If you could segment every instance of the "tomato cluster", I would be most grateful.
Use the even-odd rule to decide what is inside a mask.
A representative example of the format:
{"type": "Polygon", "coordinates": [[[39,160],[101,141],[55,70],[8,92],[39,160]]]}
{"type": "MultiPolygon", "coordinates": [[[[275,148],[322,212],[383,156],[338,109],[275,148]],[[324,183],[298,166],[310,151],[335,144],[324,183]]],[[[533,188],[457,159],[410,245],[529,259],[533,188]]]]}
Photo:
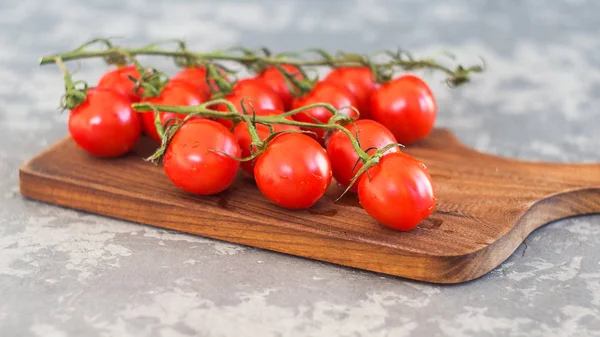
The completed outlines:
{"type": "Polygon", "coordinates": [[[290,84],[280,71],[281,67],[301,81],[304,77],[295,65],[268,67],[253,77],[234,81],[224,76],[231,86],[227,92],[219,92],[220,101],[211,102],[216,90],[203,65],[186,68],[173,76],[155,96],[148,97],[134,84],[141,76],[135,66],[125,66],[106,72],[94,88],[87,90],[87,99],[70,112],[69,131],[76,143],[90,154],[100,157],[116,157],[129,153],[144,133],[156,141],[157,147],[164,146],[163,167],[167,176],[174,185],[192,194],[211,195],[224,191],[234,182],[240,168],[254,179],[262,195],[278,206],[290,209],[305,209],[311,207],[323,196],[333,180],[357,195],[365,211],[381,224],[400,230],[411,230],[432,213],[436,200],[431,179],[425,165],[392,144],[410,144],[428,136],[433,127],[436,115],[436,102],[427,84],[415,75],[404,75],[379,85],[370,68],[365,66],[336,67],[326,77],[314,84],[310,90],[299,95],[290,91],[290,84]],[[131,106],[138,101],[163,106],[204,106],[214,112],[223,112],[222,118],[197,114],[188,119],[185,114],[169,111],[137,113],[131,106]],[[329,108],[321,106],[302,108],[315,103],[326,103],[347,117],[343,131],[329,108]],[[224,113],[253,114],[253,120],[234,120],[224,113]],[[287,122],[261,123],[261,118],[281,116],[287,122]],[[164,135],[164,125],[179,123],[172,134],[164,135]],[[364,152],[361,156],[357,151],[357,143],[364,152]],[[285,114],[293,109],[299,112],[285,114]]]}

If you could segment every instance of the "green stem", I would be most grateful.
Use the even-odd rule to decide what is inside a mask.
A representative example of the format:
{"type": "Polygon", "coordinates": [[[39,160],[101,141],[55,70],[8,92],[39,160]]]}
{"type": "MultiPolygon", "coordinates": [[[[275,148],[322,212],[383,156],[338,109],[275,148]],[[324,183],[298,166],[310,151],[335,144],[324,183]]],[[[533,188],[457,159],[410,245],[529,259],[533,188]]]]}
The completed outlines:
{"type": "Polygon", "coordinates": [[[61,108],[71,110],[75,108],[87,99],[87,85],[85,82],[81,81],[74,82],[71,75],[63,61],[60,57],[55,57],[53,62],[55,62],[63,74],[65,85],[65,94],[61,98],[61,108]],[[77,84],[83,84],[83,89],[77,89],[77,84]]]}
{"type": "MultiPolygon", "coordinates": [[[[144,102],[134,103],[131,105],[135,111],[142,112],[148,112],[157,110],[163,112],[170,112],[184,114],[194,114],[205,117],[226,119],[236,121],[243,121],[243,115],[237,112],[226,112],[214,110],[206,108],[206,104],[195,106],[179,106],[157,105],[153,105],[152,103],[144,102]]],[[[210,105],[218,104],[213,101],[209,101],[210,105]]]]}
{"type": "Polygon", "coordinates": [[[63,74],[65,85],[65,87],[67,91],[71,90],[75,87],[73,82],[72,77],[69,72],[61,57],[55,57],[52,62],[54,62],[59,68],[63,74]]]}
{"type": "Polygon", "coordinates": [[[257,147],[261,147],[264,145],[263,142],[259,136],[256,129],[251,120],[250,117],[246,116],[248,118],[246,122],[247,124],[249,133],[251,137],[251,144],[257,146],[257,147]]]}
{"type": "Polygon", "coordinates": [[[154,124],[158,135],[161,140],[164,136],[165,130],[162,123],[159,110],[155,109],[152,109],[152,110],[154,114],[154,124]]]}
{"type": "MultiPolygon", "coordinates": [[[[63,61],[101,57],[106,58],[123,55],[150,55],[194,59],[198,61],[212,61],[221,60],[238,62],[247,66],[256,65],[272,65],[276,66],[286,64],[303,67],[308,66],[328,66],[332,67],[349,66],[365,66],[365,59],[347,57],[343,55],[336,57],[320,58],[309,60],[277,56],[267,56],[244,53],[243,55],[227,54],[220,52],[198,53],[185,50],[169,50],[159,49],[154,45],[144,47],[138,48],[122,48],[114,47],[103,50],[86,50],[80,48],[60,54],[42,57],[39,62],[41,65],[55,62],[56,58],[60,57],[63,61]]],[[[447,75],[449,82],[458,85],[466,82],[470,73],[484,71],[482,66],[464,67],[460,65],[453,69],[437,63],[431,59],[419,59],[395,57],[387,62],[379,63],[372,63],[374,67],[382,68],[391,67],[398,67],[405,70],[426,69],[432,69],[441,71],[447,75]]]]}
{"type": "Polygon", "coordinates": [[[229,94],[233,90],[234,84],[229,82],[227,78],[221,74],[220,70],[214,63],[209,63],[206,67],[207,71],[207,75],[206,80],[212,93],[212,97],[215,98],[219,97],[223,97],[229,94]],[[215,89],[209,82],[211,78],[213,79],[215,84],[218,87],[215,89]]]}
{"type": "MultiPolygon", "coordinates": [[[[251,145],[255,145],[258,148],[263,148],[264,143],[258,134],[257,130],[255,126],[256,122],[256,114],[254,108],[252,108],[252,116],[248,115],[245,107],[244,100],[242,100],[241,105],[244,113],[243,115],[245,123],[246,121],[247,128],[251,137],[251,145]]],[[[232,104],[232,108],[229,108],[230,111],[235,111],[235,106],[234,108],[232,104]]]]}
{"type": "Polygon", "coordinates": [[[262,145],[262,141],[258,135],[255,128],[251,123],[270,125],[275,124],[295,126],[305,128],[329,130],[333,131],[338,130],[345,133],[349,138],[356,152],[362,160],[366,161],[371,157],[362,148],[351,132],[344,126],[337,124],[318,124],[287,119],[291,113],[300,113],[304,110],[319,106],[331,109],[334,114],[338,112],[330,104],[320,103],[310,105],[297,109],[291,111],[285,114],[272,116],[251,116],[237,112],[232,105],[228,107],[229,112],[224,112],[210,109],[206,106],[212,106],[219,103],[223,103],[224,100],[214,100],[195,106],[177,106],[155,105],[145,102],[135,103],[131,106],[135,111],[142,112],[155,111],[170,112],[182,114],[191,114],[211,118],[217,118],[231,120],[235,122],[242,121],[248,123],[248,128],[254,144],[262,145]]]}
{"type": "Polygon", "coordinates": [[[341,125],[337,124],[315,124],[311,123],[285,119],[286,118],[280,118],[281,114],[280,116],[269,116],[261,117],[259,121],[257,118],[257,122],[260,121],[261,123],[270,124],[276,124],[296,126],[304,128],[322,129],[327,130],[333,131],[337,130],[342,132],[346,134],[351,141],[353,147],[361,159],[368,160],[370,157],[362,148],[352,133],[345,127],[341,125]]]}
{"type": "Polygon", "coordinates": [[[334,106],[328,103],[316,103],[308,105],[298,108],[294,109],[279,115],[278,116],[285,118],[305,111],[306,110],[312,108],[322,107],[328,110],[334,115],[337,111],[334,106]]]}

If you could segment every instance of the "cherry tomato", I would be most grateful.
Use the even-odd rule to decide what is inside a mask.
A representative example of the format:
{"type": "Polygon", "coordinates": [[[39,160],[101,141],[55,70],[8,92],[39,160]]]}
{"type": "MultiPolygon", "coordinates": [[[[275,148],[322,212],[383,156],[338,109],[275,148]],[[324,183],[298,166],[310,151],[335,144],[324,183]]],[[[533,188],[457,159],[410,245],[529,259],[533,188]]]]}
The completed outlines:
{"type": "Polygon", "coordinates": [[[338,68],[334,68],[324,79],[324,81],[328,81],[348,89],[356,98],[357,104],[356,108],[359,110],[361,119],[369,119],[369,100],[372,93],[376,88],[377,84],[374,75],[369,67],[340,67],[338,68]]]}
{"type": "MultiPolygon", "coordinates": [[[[243,79],[238,81],[230,94],[225,97],[226,100],[234,104],[235,107],[238,112],[243,113],[242,104],[242,99],[244,102],[244,106],[249,114],[251,113],[251,108],[258,109],[262,109],[283,110],[283,103],[276,93],[264,83],[256,79],[249,78],[247,79],[243,79]]],[[[234,126],[232,120],[221,119],[215,119],[230,129],[234,126]]],[[[229,111],[224,104],[220,104],[215,107],[215,110],[226,112],[229,111]]]]}
{"type": "MultiPolygon", "coordinates": [[[[326,149],[332,164],[333,176],[339,184],[345,187],[349,186],[352,179],[362,166],[362,164],[348,136],[343,132],[339,131],[335,131],[329,139],[326,149]]],[[[381,149],[390,144],[396,143],[396,140],[392,133],[384,126],[376,121],[368,120],[359,120],[355,122],[346,126],[346,127],[357,138],[363,150],[371,149],[366,153],[373,154],[377,149],[381,149]]],[[[399,147],[394,147],[385,152],[387,153],[400,152],[399,147]]],[[[358,184],[358,179],[349,190],[356,193],[358,184]]]]}
{"type": "Polygon", "coordinates": [[[171,81],[175,80],[177,81],[181,80],[182,81],[188,82],[194,86],[202,95],[206,94],[210,96],[212,92],[210,88],[217,89],[213,79],[210,79],[207,84],[206,78],[207,74],[207,69],[201,66],[193,67],[186,68],[180,71],[171,78],[171,81]]]}
{"type": "MultiPolygon", "coordinates": [[[[151,98],[143,99],[147,102],[158,105],[185,106],[192,106],[200,104],[207,100],[208,97],[206,93],[201,93],[193,86],[187,82],[174,80],[171,80],[163,89],[159,96],[151,98]]],[[[142,118],[144,130],[151,138],[160,143],[161,140],[156,130],[154,122],[155,117],[153,112],[147,112],[142,114],[142,118]]],[[[163,126],[166,121],[175,117],[178,117],[182,119],[186,117],[186,115],[169,112],[161,112],[160,116],[163,126]]]]}
{"type": "Polygon", "coordinates": [[[140,89],[139,93],[135,93],[134,87],[135,83],[128,77],[131,76],[137,80],[141,77],[137,69],[134,65],[130,65],[114,69],[105,73],[100,79],[96,87],[105,88],[110,89],[128,98],[132,102],[139,102],[141,98],[140,97],[142,90],[140,89]]]}
{"type": "MultiPolygon", "coordinates": [[[[251,155],[251,144],[252,140],[249,132],[247,123],[241,122],[234,127],[233,133],[241,148],[242,154],[241,156],[245,158],[251,155]]],[[[266,139],[270,134],[270,130],[268,126],[260,124],[256,124],[256,131],[261,140],[266,139]]],[[[254,112],[258,116],[273,116],[283,114],[284,111],[264,109],[259,109],[254,112]]],[[[242,162],[241,165],[242,169],[250,175],[253,176],[254,172],[254,165],[257,159],[253,159],[255,160],[242,162]]],[[[272,124],[273,132],[279,132],[287,130],[299,130],[299,127],[290,125],[272,124]]],[[[292,120],[289,116],[287,119],[292,120]]]]}
{"type": "MultiPolygon", "coordinates": [[[[321,103],[328,103],[338,110],[345,107],[356,107],[357,103],[356,99],[351,92],[344,88],[329,82],[321,81],[307,94],[299,98],[294,99],[292,106],[293,110],[310,104],[321,103]]],[[[317,107],[308,109],[294,115],[293,118],[298,121],[310,123],[315,123],[313,118],[324,124],[326,124],[332,116],[332,113],[324,107],[317,107]]],[[[312,131],[317,135],[317,139],[321,144],[325,144],[324,133],[324,129],[306,128],[307,131],[312,131]]],[[[354,118],[358,115],[354,110],[348,108],[339,111],[354,118]]]]}
{"type": "MultiPolygon", "coordinates": [[[[292,104],[293,96],[284,77],[278,69],[274,66],[270,66],[255,77],[262,81],[270,87],[281,99],[286,111],[290,109],[292,104]]],[[[293,74],[294,78],[301,80],[305,78],[295,65],[283,64],[282,68],[289,73],[293,74]]]]}
{"type": "Polygon", "coordinates": [[[437,106],[433,95],[426,83],[419,78],[413,75],[405,75],[383,85],[371,95],[370,108],[370,117],[389,128],[399,142],[405,145],[411,144],[420,139],[427,137],[433,128],[437,112],[437,106]]]}
{"type": "Polygon", "coordinates": [[[141,126],[138,114],[132,110],[130,101],[125,97],[115,91],[103,88],[92,88],[88,90],[86,100],[70,112],[68,123],[68,131],[78,146],[92,155],[99,157],[117,157],[125,154],[132,150],[141,135],[141,126]]]}
{"type": "Polygon", "coordinates": [[[424,164],[404,153],[398,152],[385,155],[381,158],[379,163],[368,170],[369,175],[365,174],[360,178],[358,186],[358,195],[360,203],[368,214],[380,223],[391,228],[405,231],[413,229],[433,212],[436,202],[431,178],[424,164]]]}
{"type": "Polygon", "coordinates": [[[285,133],[276,137],[270,142],[265,151],[257,160],[254,171],[255,180],[259,189],[264,196],[278,206],[291,209],[305,209],[311,207],[324,195],[332,179],[331,164],[325,150],[312,138],[302,133],[285,133]]]}
{"type": "Polygon", "coordinates": [[[223,191],[233,183],[239,167],[239,162],[223,154],[224,153],[234,157],[240,157],[241,150],[232,133],[219,123],[211,120],[203,119],[193,119],[187,121],[175,134],[171,140],[164,157],[164,171],[173,184],[188,192],[203,195],[212,195],[223,191]]]}

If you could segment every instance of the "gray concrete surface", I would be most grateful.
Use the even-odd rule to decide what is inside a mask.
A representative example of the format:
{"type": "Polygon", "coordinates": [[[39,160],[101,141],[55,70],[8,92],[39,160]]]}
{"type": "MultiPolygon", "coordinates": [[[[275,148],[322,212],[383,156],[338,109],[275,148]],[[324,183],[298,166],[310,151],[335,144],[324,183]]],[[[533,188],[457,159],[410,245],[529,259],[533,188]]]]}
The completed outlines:
{"type": "MultiPolygon", "coordinates": [[[[142,226],[25,200],[18,193],[18,166],[66,134],[66,115],[55,110],[62,91],[61,77],[55,66],[37,67],[38,56],[66,49],[96,36],[123,36],[125,45],[176,37],[187,39],[193,49],[204,50],[244,43],[250,46],[267,45],[279,51],[315,46],[364,52],[397,45],[423,55],[445,49],[455,51],[462,61],[473,62],[483,55],[490,70],[466,87],[451,91],[440,84],[441,77],[427,75],[438,99],[440,117],[436,125],[452,128],[462,141],[482,151],[524,159],[570,162],[598,162],[600,158],[600,29],[598,1],[477,1],[455,0],[406,1],[379,0],[367,1],[226,1],[58,0],[52,1],[2,0],[0,10],[0,336],[262,336],[600,336],[600,216],[589,216],[556,222],[533,233],[526,242],[506,263],[478,281],[456,286],[428,285],[142,226]]],[[[77,75],[93,82],[105,68],[100,61],[83,62],[77,75]]],[[[153,65],[171,65],[168,61],[153,59],[153,65]]]]}

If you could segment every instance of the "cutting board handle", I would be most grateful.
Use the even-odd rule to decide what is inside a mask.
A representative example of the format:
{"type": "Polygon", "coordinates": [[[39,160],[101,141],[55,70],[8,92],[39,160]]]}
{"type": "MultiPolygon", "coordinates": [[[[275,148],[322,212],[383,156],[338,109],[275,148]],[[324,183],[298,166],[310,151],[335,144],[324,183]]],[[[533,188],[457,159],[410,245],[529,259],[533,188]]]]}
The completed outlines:
{"type": "Polygon", "coordinates": [[[530,203],[529,207],[542,207],[537,203],[552,204],[551,208],[544,207],[549,213],[558,215],[550,218],[558,219],[562,217],[580,214],[600,213],[600,198],[598,194],[600,187],[600,163],[567,163],[527,161],[493,155],[480,152],[464,144],[449,129],[436,129],[430,137],[413,147],[408,147],[406,151],[432,165],[432,176],[440,175],[446,177],[450,174],[458,179],[465,176],[478,175],[480,184],[487,183],[487,189],[495,188],[496,192],[503,191],[506,199],[530,203]],[[447,160],[447,165],[441,165],[437,160],[432,163],[433,152],[446,154],[442,160],[447,160]],[[469,162],[469,165],[448,165],[459,162],[469,162]]]}

